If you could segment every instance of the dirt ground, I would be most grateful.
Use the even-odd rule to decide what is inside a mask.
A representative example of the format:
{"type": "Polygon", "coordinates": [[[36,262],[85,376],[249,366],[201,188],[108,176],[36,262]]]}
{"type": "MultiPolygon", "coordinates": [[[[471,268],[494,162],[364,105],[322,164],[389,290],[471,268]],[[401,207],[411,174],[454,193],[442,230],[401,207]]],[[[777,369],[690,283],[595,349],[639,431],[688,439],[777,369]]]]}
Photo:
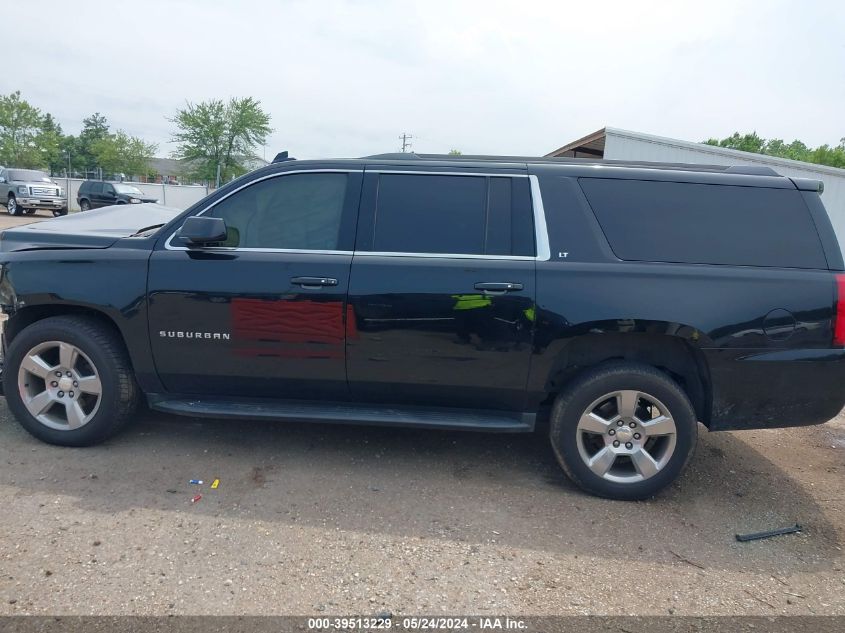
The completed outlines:
{"type": "Polygon", "coordinates": [[[696,456],[685,476],[662,496],[649,502],[627,503],[602,500],[581,494],[562,475],[542,434],[518,436],[261,422],[225,422],[146,414],[126,432],[103,446],[84,449],[56,448],[38,442],[18,427],[0,400],[0,503],[3,513],[0,541],[0,614],[372,614],[468,613],[559,614],[845,614],[845,575],[843,571],[845,418],[812,428],[702,435],[696,456]],[[733,534],[795,524],[804,526],[803,533],[749,543],[736,543],[733,534]],[[191,478],[203,478],[204,486],[189,485],[191,478]],[[221,481],[217,491],[207,485],[216,477],[221,481]]]}
{"type": "MultiPolygon", "coordinates": [[[[543,433],[516,436],[298,424],[197,420],[145,413],[134,426],[105,445],[86,449],[54,448],[34,440],[18,426],[0,398],[0,614],[372,614],[388,611],[396,615],[431,613],[520,614],[708,615],[845,614],[845,490],[845,416],[819,427],[712,434],[702,428],[698,451],[683,479],[657,499],[636,504],[602,500],[582,494],[562,476],[543,433]],[[803,525],[803,533],[740,544],[733,535],[795,524],[803,525]],[[193,477],[206,481],[201,487],[188,484],[193,477]],[[207,485],[216,477],[221,485],[214,491],[207,485]]],[[[0,229],[44,217],[11,218],[0,211],[0,229]]]]}
{"type": "Polygon", "coordinates": [[[0,205],[0,230],[13,227],[51,219],[53,217],[51,212],[42,210],[37,211],[36,214],[30,215],[25,214],[20,216],[12,216],[8,214],[5,206],[0,205]]]}

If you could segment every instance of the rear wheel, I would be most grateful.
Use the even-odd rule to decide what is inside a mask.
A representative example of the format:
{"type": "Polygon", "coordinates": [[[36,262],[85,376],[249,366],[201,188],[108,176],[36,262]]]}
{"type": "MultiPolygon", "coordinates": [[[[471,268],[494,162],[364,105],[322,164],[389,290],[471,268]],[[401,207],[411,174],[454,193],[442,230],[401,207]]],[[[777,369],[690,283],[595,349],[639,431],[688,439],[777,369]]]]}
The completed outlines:
{"type": "Polygon", "coordinates": [[[583,489],[599,496],[625,500],[637,500],[651,497],[675,480],[687,464],[693,452],[697,436],[697,421],[691,403],[679,385],[668,376],[653,367],[634,363],[620,362],[602,365],[580,376],[560,394],[553,409],[550,429],[552,446],[560,464],[568,476],[583,489]]]}
{"type": "Polygon", "coordinates": [[[17,216],[21,214],[21,209],[17,204],[15,196],[13,194],[9,194],[7,202],[7,210],[8,214],[13,216],[17,216]]]}
{"type": "Polygon", "coordinates": [[[115,332],[92,318],[63,316],[45,319],[28,326],[15,337],[9,347],[3,374],[4,387],[9,407],[22,426],[34,436],[48,443],[69,446],[85,446],[102,442],[116,432],[130,419],[136,408],[138,391],[125,348],[115,332]]]}
{"type": "Polygon", "coordinates": [[[91,209],[91,206],[89,201],[84,199],[80,201],[80,210],[83,211],[87,211],[91,209]]]}

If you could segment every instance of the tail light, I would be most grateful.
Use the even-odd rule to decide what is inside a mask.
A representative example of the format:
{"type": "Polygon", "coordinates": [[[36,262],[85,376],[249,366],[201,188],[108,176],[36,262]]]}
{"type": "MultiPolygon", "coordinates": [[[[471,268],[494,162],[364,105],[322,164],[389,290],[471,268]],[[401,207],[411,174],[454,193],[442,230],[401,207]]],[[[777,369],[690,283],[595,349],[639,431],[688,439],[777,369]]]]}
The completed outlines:
{"type": "Polygon", "coordinates": [[[837,274],[836,279],[837,297],[836,295],[833,325],[833,345],[837,347],[845,347],[845,274],[837,274]]]}

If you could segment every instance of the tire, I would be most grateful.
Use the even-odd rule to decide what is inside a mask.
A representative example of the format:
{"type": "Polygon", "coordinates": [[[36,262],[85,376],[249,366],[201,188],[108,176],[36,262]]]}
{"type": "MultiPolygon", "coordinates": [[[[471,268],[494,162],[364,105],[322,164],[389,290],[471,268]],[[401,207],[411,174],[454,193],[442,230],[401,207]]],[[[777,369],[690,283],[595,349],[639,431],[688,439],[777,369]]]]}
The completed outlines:
{"type": "Polygon", "coordinates": [[[33,209],[35,208],[31,209],[24,209],[24,213],[28,215],[32,215],[36,213],[37,211],[37,209],[33,209]]]}
{"type": "Polygon", "coordinates": [[[23,428],[37,438],[51,444],[76,447],[89,446],[102,442],[116,433],[131,419],[136,409],[139,393],[125,348],[117,333],[93,318],[76,316],[59,316],[38,321],[22,330],[11,342],[5,359],[3,380],[8,406],[23,428]]]}
{"type": "Polygon", "coordinates": [[[21,215],[21,209],[17,204],[15,196],[13,194],[9,194],[7,202],[7,210],[8,214],[13,216],[17,216],[21,215]]]}
{"type": "Polygon", "coordinates": [[[84,199],[80,201],[80,210],[84,212],[90,210],[91,208],[90,201],[84,199]]]}
{"type": "Polygon", "coordinates": [[[575,378],[556,399],[551,415],[550,436],[552,447],[559,463],[569,478],[582,489],[597,496],[621,500],[640,500],[652,497],[674,481],[680,475],[692,456],[697,438],[697,419],[693,408],[686,394],[674,380],[652,366],[629,362],[613,362],[601,365],[575,378]]]}
{"type": "Polygon", "coordinates": [[[64,216],[68,214],[68,209],[66,208],[62,208],[64,209],[54,209],[52,212],[53,216],[56,217],[64,216]]]}

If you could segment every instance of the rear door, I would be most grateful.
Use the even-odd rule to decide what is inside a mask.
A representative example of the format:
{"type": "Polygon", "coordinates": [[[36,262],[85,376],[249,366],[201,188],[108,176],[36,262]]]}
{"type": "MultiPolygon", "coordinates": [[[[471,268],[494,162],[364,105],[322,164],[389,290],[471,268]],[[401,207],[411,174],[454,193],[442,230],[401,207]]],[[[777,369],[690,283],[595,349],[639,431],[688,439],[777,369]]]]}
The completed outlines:
{"type": "Polygon", "coordinates": [[[102,201],[103,183],[101,182],[92,182],[89,187],[88,192],[90,199],[90,203],[92,208],[97,208],[104,206],[102,201]]]}
{"type": "Polygon", "coordinates": [[[347,325],[347,371],[352,396],[361,400],[416,405],[522,410],[534,324],[535,272],[535,245],[529,181],[525,173],[419,172],[367,168],[349,289],[350,316],[347,325]]]}

